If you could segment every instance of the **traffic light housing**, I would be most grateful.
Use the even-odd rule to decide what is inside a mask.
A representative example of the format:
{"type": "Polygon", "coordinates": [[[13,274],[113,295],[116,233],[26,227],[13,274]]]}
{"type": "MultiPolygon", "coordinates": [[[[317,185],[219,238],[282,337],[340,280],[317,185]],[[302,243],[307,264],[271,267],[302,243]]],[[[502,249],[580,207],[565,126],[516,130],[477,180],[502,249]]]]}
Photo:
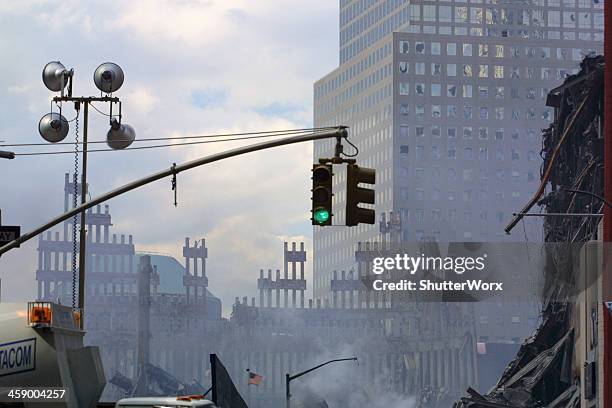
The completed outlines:
{"type": "Polygon", "coordinates": [[[359,187],[359,184],[362,183],[374,185],[376,170],[369,168],[363,168],[353,163],[349,163],[347,166],[346,223],[347,226],[355,226],[361,223],[368,224],[375,224],[375,210],[366,208],[359,207],[360,203],[369,204],[375,204],[375,189],[359,187]]]}
{"type": "Polygon", "coordinates": [[[332,187],[332,180],[333,174],[332,169],[332,165],[322,164],[313,164],[312,173],[312,219],[312,225],[324,226],[328,225],[332,225],[332,198],[333,194],[332,187]]]}

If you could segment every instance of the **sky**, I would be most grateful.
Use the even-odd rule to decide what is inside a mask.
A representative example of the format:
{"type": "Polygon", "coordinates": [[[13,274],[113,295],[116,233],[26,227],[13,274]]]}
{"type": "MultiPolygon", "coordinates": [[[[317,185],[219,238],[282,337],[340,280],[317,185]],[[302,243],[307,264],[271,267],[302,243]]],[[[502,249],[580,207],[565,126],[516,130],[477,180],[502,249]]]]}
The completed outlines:
{"type": "MultiPolygon", "coordinates": [[[[0,48],[4,62],[0,82],[0,140],[6,143],[43,143],[37,129],[40,118],[49,111],[52,94],[41,82],[41,70],[48,61],[58,60],[75,71],[74,95],[98,95],[92,79],[95,68],[102,62],[112,61],[124,68],[125,85],[116,94],[123,102],[123,121],[135,127],[137,138],[168,137],[312,127],[313,83],[338,65],[338,2],[330,0],[250,0],[61,1],[24,0],[0,3],[0,48]]],[[[259,269],[282,269],[283,240],[305,241],[308,252],[308,278],[311,271],[312,228],[310,224],[310,168],[312,161],[312,143],[305,143],[242,156],[191,170],[178,176],[178,207],[174,207],[170,179],[165,179],[106,202],[110,205],[114,233],[133,234],[136,250],[170,253],[182,262],[183,238],[206,239],[209,255],[207,266],[210,290],[223,300],[226,315],[235,296],[255,296],[259,269]]],[[[23,233],[62,213],[64,173],[73,171],[73,155],[25,156],[0,161],[0,204],[3,225],[21,225],[23,233]]],[[[188,160],[248,143],[250,141],[137,151],[90,153],[87,173],[91,196],[96,196],[128,182],[188,160]]],[[[35,239],[1,257],[2,301],[24,301],[36,298],[35,274],[37,263],[35,239]]],[[[104,140],[108,126],[105,117],[91,110],[88,140],[104,140]]],[[[1,148],[18,152],[51,151],[51,146],[1,148]]],[[[64,104],[63,114],[69,119],[75,118],[73,107],[64,104]]],[[[66,140],[74,140],[74,121],[66,140]]]]}

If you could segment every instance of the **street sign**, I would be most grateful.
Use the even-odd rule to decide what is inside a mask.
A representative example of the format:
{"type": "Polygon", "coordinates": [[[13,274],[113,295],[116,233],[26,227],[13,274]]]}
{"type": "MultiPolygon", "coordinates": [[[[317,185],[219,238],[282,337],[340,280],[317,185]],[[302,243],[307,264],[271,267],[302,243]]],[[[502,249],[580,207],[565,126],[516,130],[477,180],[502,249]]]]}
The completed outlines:
{"type": "MultiPolygon", "coordinates": [[[[0,246],[3,246],[16,239],[20,237],[20,226],[0,226],[0,246]]],[[[16,246],[19,247],[19,245],[16,246]]]]}

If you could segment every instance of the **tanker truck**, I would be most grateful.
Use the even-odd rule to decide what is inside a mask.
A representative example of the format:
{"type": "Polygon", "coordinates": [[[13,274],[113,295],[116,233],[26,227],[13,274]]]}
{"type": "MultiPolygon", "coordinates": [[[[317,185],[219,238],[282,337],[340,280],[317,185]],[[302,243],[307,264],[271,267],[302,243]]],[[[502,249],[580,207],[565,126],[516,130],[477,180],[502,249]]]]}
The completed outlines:
{"type": "Polygon", "coordinates": [[[4,406],[29,408],[43,406],[53,408],[92,408],[96,406],[106,382],[98,347],[84,347],[83,342],[84,333],[79,327],[80,314],[74,312],[72,308],[48,302],[0,303],[0,407],[4,406]]]}

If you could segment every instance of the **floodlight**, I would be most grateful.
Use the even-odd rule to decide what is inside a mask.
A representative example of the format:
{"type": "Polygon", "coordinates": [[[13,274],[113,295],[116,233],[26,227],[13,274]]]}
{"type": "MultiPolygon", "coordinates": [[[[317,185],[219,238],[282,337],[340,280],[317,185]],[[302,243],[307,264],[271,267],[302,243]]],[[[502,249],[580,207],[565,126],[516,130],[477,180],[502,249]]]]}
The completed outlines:
{"type": "Polygon", "coordinates": [[[69,124],[65,117],[58,113],[51,112],[42,117],[39,123],[39,132],[42,137],[49,142],[54,143],[60,142],[67,136],[69,129],[69,124]]]}
{"type": "Polygon", "coordinates": [[[124,81],[124,74],[121,68],[117,64],[108,62],[100,65],[94,72],[94,83],[99,90],[106,93],[111,93],[117,91],[122,85],[124,81]]]}
{"type": "Polygon", "coordinates": [[[43,70],[42,75],[43,82],[48,89],[54,92],[60,91],[66,86],[67,82],[64,77],[70,73],[65,67],[65,66],[58,61],[53,61],[46,64],[43,70]]]}
{"type": "Polygon", "coordinates": [[[114,118],[111,123],[111,128],[107,133],[107,143],[109,147],[116,150],[123,149],[130,146],[135,139],[135,132],[133,128],[129,125],[125,124],[121,124],[114,118]]]}

